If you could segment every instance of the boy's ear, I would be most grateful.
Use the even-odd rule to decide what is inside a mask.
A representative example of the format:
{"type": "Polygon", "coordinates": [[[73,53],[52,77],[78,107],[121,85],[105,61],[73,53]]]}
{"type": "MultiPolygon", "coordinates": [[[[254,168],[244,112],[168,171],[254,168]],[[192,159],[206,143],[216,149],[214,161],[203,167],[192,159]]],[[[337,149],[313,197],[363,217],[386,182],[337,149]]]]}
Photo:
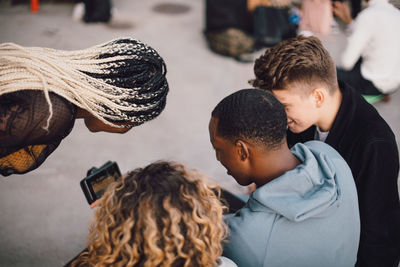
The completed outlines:
{"type": "Polygon", "coordinates": [[[324,101],[325,101],[326,89],[317,87],[319,88],[315,88],[312,92],[312,97],[314,98],[316,107],[319,108],[323,105],[324,101]]]}
{"type": "Polygon", "coordinates": [[[241,140],[237,140],[235,143],[236,149],[238,156],[239,157],[241,161],[246,161],[249,157],[250,156],[249,149],[248,145],[243,141],[241,140]]]}

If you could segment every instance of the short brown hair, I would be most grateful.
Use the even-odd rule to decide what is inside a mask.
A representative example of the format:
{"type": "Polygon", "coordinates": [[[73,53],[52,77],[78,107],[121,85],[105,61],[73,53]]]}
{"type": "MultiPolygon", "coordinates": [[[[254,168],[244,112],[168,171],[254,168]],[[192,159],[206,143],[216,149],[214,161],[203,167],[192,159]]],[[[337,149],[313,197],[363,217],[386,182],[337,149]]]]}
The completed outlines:
{"type": "Polygon", "coordinates": [[[338,87],[336,71],[335,65],[329,53],[323,46],[319,39],[315,37],[310,37],[298,36],[281,42],[268,50],[255,61],[254,70],[256,79],[250,81],[250,84],[257,88],[269,90],[276,90],[283,89],[289,84],[295,82],[304,83],[310,85],[317,83],[324,83],[328,88],[329,92],[334,92],[338,87]]]}

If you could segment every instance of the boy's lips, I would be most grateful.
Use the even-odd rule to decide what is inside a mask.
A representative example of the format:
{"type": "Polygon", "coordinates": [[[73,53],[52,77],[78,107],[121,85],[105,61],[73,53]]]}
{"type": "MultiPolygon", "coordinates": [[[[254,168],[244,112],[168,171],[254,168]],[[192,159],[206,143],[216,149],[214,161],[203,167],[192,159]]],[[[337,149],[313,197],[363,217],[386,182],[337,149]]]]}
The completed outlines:
{"type": "Polygon", "coordinates": [[[290,127],[294,122],[294,120],[288,120],[287,125],[290,127]]]}

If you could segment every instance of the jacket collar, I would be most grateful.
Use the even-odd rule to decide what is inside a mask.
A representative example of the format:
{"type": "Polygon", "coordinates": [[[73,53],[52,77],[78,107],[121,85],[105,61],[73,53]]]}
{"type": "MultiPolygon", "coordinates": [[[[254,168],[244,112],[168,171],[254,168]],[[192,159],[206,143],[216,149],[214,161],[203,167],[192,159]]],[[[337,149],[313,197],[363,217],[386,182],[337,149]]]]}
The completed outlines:
{"type": "MultiPolygon", "coordinates": [[[[356,107],[356,101],[357,93],[350,87],[344,83],[339,81],[339,87],[341,91],[342,95],[342,101],[335,119],[333,124],[330,130],[330,133],[327,138],[325,142],[333,147],[337,147],[342,137],[346,132],[352,121],[347,118],[353,118],[355,113],[356,107]]],[[[357,96],[361,98],[361,95],[357,96]]]]}

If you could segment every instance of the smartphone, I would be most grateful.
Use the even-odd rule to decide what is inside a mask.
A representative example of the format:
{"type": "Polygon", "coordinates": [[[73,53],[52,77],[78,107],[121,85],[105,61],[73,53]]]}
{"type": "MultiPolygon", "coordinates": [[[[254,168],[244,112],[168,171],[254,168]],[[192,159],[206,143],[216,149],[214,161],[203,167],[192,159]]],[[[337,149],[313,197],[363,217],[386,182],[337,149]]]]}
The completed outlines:
{"type": "Polygon", "coordinates": [[[118,180],[121,176],[119,168],[116,162],[109,161],[105,163],[105,164],[98,168],[93,167],[87,171],[87,176],[81,180],[80,185],[87,200],[89,205],[101,198],[108,186],[113,182],[118,180]]]}

